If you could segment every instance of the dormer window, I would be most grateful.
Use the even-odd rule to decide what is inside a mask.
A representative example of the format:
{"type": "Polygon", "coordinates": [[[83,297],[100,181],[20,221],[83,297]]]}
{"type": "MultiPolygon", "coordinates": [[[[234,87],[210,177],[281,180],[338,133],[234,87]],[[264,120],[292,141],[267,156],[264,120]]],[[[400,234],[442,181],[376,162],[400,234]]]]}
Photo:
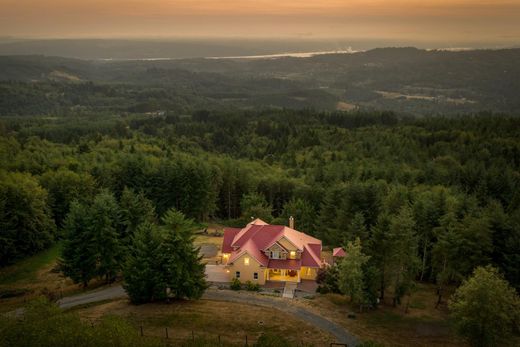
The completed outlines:
{"type": "Polygon", "coordinates": [[[290,251],[290,259],[295,259],[296,257],[296,252],[294,251],[290,251]]]}

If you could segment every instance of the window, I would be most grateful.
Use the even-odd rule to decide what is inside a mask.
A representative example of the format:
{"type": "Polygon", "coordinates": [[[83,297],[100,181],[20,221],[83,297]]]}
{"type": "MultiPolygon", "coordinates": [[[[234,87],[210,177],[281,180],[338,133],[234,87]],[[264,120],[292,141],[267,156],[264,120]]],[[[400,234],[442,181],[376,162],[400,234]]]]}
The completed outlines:
{"type": "Polygon", "coordinates": [[[274,259],[280,259],[280,252],[278,251],[272,251],[271,254],[271,258],[274,259]]]}
{"type": "Polygon", "coordinates": [[[310,276],[311,274],[311,268],[309,268],[311,267],[307,268],[307,276],[310,276]]]}
{"type": "Polygon", "coordinates": [[[237,279],[240,278],[240,271],[236,271],[235,276],[237,279]]]}
{"type": "Polygon", "coordinates": [[[257,280],[258,280],[258,274],[256,271],[254,274],[254,279],[257,280]]]}
{"type": "Polygon", "coordinates": [[[293,259],[296,257],[296,252],[294,251],[290,251],[290,258],[293,259]]]}
{"type": "Polygon", "coordinates": [[[248,266],[249,265],[249,261],[250,259],[246,257],[245,259],[244,257],[244,265],[248,266]]]}

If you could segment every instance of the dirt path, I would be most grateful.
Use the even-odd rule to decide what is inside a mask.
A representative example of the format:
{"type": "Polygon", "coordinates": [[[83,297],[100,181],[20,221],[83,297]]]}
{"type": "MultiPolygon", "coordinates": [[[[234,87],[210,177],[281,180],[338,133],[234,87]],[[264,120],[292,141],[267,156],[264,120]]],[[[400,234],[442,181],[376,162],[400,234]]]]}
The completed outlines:
{"type": "MultiPolygon", "coordinates": [[[[358,345],[357,339],[341,326],[325,317],[316,314],[305,308],[295,305],[292,301],[276,297],[266,296],[244,292],[236,292],[228,290],[224,290],[208,289],[203,296],[202,300],[224,301],[263,306],[280,310],[289,313],[302,320],[311,324],[320,329],[328,332],[335,336],[338,342],[342,343],[346,343],[349,347],[358,345]]],[[[109,288],[64,298],[58,301],[58,305],[62,308],[69,308],[81,305],[119,298],[126,297],[126,293],[121,286],[114,286],[109,288]]]]}

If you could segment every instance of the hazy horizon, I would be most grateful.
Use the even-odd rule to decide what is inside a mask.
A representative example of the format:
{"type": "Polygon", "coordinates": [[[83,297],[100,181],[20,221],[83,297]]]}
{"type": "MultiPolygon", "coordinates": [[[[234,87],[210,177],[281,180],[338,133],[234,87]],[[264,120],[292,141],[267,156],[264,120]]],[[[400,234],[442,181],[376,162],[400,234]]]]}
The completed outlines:
{"type": "Polygon", "coordinates": [[[0,36],[6,38],[53,39],[57,38],[142,39],[208,39],[212,38],[231,39],[290,39],[313,40],[325,39],[350,40],[390,40],[414,43],[435,42],[449,46],[457,43],[484,42],[491,46],[517,45],[520,41],[520,0],[477,1],[465,0],[438,0],[353,0],[348,2],[339,0],[278,1],[270,0],[224,0],[220,1],[206,0],[193,1],[183,0],[88,0],[77,2],[61,0],[0,0],[0,36]]]}

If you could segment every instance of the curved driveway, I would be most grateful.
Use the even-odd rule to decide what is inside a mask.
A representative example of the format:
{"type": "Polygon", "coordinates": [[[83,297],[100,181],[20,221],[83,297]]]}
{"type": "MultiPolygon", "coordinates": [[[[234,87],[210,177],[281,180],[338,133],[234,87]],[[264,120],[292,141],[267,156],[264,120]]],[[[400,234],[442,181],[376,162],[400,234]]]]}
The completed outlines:
{"type": "MultiPolygon", "coordinates": [[[[356,338],[338,324],[320,315],[314,313],[302,307],[292,304],[290,300],[264,295],[260,295],[244,292],[238,292],[227,290],[208,289],[202,297],[203,300],[224,301],[246,304],[250,304],[277,309],[291,314],[300,319],[322,330],[330,333],[336,338],[338,342],[347,344],[349,347],[356,346],[358,342],[356,338]]],[[[125,292],[121,286],[114,286],[108,288],[68,297],[66,297],[58,301],[58,305],[62,308],[70,308],[76,306],[107,300],[127,297],[125,292]]]]}

